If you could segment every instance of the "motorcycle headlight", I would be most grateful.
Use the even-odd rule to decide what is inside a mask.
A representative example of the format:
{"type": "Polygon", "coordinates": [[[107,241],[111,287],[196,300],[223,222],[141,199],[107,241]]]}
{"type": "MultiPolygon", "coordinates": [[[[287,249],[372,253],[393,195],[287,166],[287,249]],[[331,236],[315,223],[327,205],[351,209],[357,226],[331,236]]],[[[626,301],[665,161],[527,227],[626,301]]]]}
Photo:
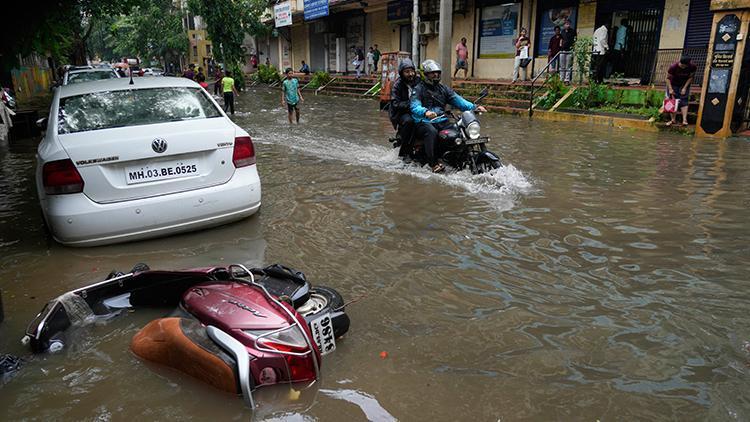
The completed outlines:
{"type": "Polygon", "coordinates": [[[475,121],[469,124],[466,129],[467,135],[468,135],[470,139],[475,139],[479,138],[480,134],[480,127],[479,123],[475,121]]]}

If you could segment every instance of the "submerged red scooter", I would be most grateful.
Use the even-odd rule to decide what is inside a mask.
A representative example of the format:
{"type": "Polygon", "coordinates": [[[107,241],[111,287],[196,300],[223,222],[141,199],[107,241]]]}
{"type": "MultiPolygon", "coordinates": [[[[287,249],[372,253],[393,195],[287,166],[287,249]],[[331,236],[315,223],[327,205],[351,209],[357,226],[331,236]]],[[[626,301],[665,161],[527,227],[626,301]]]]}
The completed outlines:
{"type": "Polygon", "coordinates": [[[143,359],[167,365],[200,379],[220,389],[242,395],[248,404],[255,408],[251,391],[262,386],[283,383],[314,382],[320,376],[321,358],[336,349],[336,339],[348,332],[350,321],[344,310],[343,298],[332,288],[313,287],[302,273],[277,264],[268,267],[248,269],[241,265],[195,269],[183,271],[151,271],[146,265],[140,264],[127,274],[112,272],[106,280],[64,294],[48,303],[27,328],[25,339],[34,352],[56,351],[64,347],[68,330],[96,319],[112,317],[123,311],[145,307],[167,307],[174,310],[168,317],[152,321],[132,338],[131,350],[143,359]]]}

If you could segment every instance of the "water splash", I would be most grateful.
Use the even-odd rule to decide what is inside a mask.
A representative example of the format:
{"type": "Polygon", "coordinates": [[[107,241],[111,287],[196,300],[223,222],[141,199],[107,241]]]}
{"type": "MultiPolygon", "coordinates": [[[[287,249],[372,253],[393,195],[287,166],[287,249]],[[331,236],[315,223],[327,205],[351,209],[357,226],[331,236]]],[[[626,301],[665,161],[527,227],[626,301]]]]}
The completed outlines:
{"type": "Polygon", "coordinates": [[[462,190],[473,196],[486,201],[503,210],[512,208],[514,198],[518,195],[526,195],[534,190],[533,183],[518,169],[510,163],[489,173],[474,175],[468,170],[457,171],[449,170],[443,174],[434,174],[428,167],[415,164],[405,164],[398,156],[398,150],[385,146],[354,142],[347,139],[321,135],[324,131],[310,129],[303,126],[282,126],[275,137],[256,136],[253,141],[260,144],[281,145],[302,153],[322,158],[342,161],[348,164],[365,166],[378,170],[401,174],[445,184],[462,190]]]}

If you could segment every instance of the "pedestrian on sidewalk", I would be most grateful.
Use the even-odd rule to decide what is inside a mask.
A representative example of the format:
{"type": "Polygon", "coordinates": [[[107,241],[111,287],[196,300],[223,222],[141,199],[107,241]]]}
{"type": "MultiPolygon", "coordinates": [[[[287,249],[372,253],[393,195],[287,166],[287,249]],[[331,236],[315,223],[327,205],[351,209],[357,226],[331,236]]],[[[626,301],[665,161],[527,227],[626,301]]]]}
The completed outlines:
{"type": "Polygon", "coordinates": [[[530,40],[527,36],[527,31],[525,28],[521,28],[519,37],[516,39],[515,43],[516,52],[514,64],[514,69],[512,79],[512,83],[515,83],[518,79],[519,75],[519,71],[521,68],[523,74],[522,78],[523,82],[527,80],[527,66],[531,59],[529,57],[529,50],[530,40]]]}
{"type": "Polygon", "coordinates": [[[561,48],[560,59],[561,77],[564,83],[569,84],[572,78],[573,56],[572,50],[576,40],[577,34],[576,30],[571,25],[570,21],[566,20],[563,25],[563,29],[561,32],[561,48]]]}
{"type": "Polygon", "coordinates": [[[608,24],[603,24],[595,31],[593,37],[592,68],[593,80],[597,83],[603,83],[606,66],[605,59],[609,50],[608,39],[608,24]]]}
{"type": "Polygon", "coordinates": [[[560,26],[554,26],[554,35],[550,39],[548,47],[548,63],[550,63],[548,72],[551,74],[557,73],[559,68],[560,59],[557,55],[561,50],[563,39],[562,40],[561,30],[560,26]]]}
{"type": "MultiPolygon", "coordinates": [[[[667,97],[677,99],[679,109],[682,115],[682,126],[688,126],[687,116],[690,92],[690,87],[698,67],[692,63],[691,58],[687,56],[683,56],[680,60],[670,66],[667,73],[666,86],[666,93],[667,97]]],[[[670,126],[676,123],[676,112],[670,113],[671,118],[667,125],[670,126]]]]}
{"type": "Polygon", "coordinates": [[[364,67],[365,57],[364,53],[362,48],[357,47],[353,47],[354,51],[354,61],[351,63],[354,65],[356,73],[356,78],[359,79],[362,73],[364,67]]]}
{"type": "Polygon", "coordinates": [[[627,19],[623,19],[621,22],[619,27],[615,33],[615,40],[613,48],[613,71],[616,73],[624,73],[624,69],[626,56],[626,53],[629,47],[630,27],[627,19]]]}
{"type": "Polygon", "coordinates": [[[368,51],[366,58],[367,64],[367,68],[366,72],[368,75],[372,75],[373,71],[374,63],[374,50],[372,46],[371,46],[368,51]]]}
{"type": "Polygon", "coordinates": [[[194,71],[195,65],[191,63],[188,67],[188,70],[185,71],[182,76],[191,80],[194,80],[195,78],[195,73],[194,71]]]}
{"type": "Polygon", "coordinates": [[[235,86],[235,80],[231,76],[231,71],[226,69],[225,76],[221,79],[224,101],[224,111],[227,112],[231,110],[231,114],[234,115],[235,111],[234,101],[235,97],[239,97],[238,91],[235,86]]]}
{"type": "Polygon", "coordinates": [[[223,75],[220,66],[217,65],[215,69],[214,76],[215,81],[214,84],[214,95],[218,96],[221,89],[221,81],[223,77],[223,75]]]}
{"type": "Polygon", "coordinates": [[[281,99],[282,107],[286,105],[288,113],[288,120],[291,125],[293,123],[292,119],[293,111],[296,116],[296,121],[299,125],[300,119],[299,102],[304,101],[299,87],[299,83],[298,79],[293,77],[292,70],[291,68],[286,68],[285,73],[286,78],[282,84],[282,94],[281,99]]]}
{"type": "Polygon", "coordinates": [[[378,66],[379,61],[382,54],[381,53],[378,48],[377,44],[374,45],[373,56],[375,73],[380,73],[378,66]]]}
{"type": "Polygon", "coordinates": [[[455,78],[460,69],[464,71],[464,79],[467,79],[468,67],[468,54],[467,39],[463,36],[455,48],[456,54],[456,64],[453,76],[455,78]]]}

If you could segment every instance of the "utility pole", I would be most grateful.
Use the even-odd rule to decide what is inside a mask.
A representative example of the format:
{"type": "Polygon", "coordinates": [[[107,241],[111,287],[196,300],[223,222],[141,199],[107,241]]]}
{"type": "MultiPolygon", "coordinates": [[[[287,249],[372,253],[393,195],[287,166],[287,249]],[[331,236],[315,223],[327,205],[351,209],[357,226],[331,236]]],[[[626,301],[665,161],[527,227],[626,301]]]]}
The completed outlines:
{"type": "Polygon", "coordinates": [[[419,7],[418,0],[413,0],[412,21],[412,59],[416,67],[419,67],[419,35],[418,31],[419,21],[419,7]]]}
{"type": "Polygon", "coordinates": [[[452,78],[451,67],[452,52],[451,48],[452,36],[452,18],[453,0],[440,0],[439,35],[439,52],[440,64],[443,70],[441,80],[443,84],[450,87],[452,78]]]}

